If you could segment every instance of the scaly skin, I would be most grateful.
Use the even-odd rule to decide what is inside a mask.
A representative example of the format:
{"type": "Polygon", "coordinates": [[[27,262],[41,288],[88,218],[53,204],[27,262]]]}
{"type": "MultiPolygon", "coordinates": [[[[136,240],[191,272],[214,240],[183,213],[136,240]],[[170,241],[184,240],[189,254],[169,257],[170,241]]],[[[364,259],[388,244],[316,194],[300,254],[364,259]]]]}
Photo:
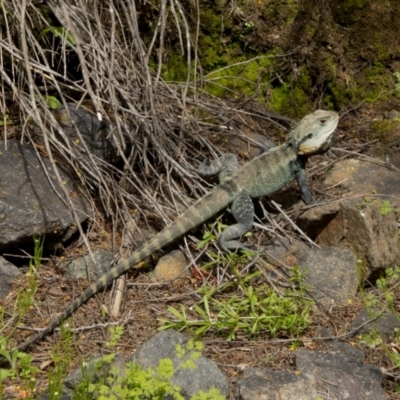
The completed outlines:
{"type": "MultiPolygon", "coordinates": [[[[178,218],[136,251],[127,259],[118,264],[92,284],[78,297],[39,334],[18,347],[19,351],[24,351],[34,343],[38,342],[51,332],[92,296],[115,279],[132,268],[137,268],[138,263],[155,252],[209,219],[232,204],[232,212],[238,223],[227,228],[219,239],[220,246],[226,251],[241,246],[236,239],[251,228],[254,215],[251,199],[269,195],[275,192],[291,181],[296,178],[299,184],[303,201],[309,203],[312,199],[308,187],[304,169],[305,163],[308,156],[322,153],[329,149],[334,131],[339,121],[339,116],[333,112],[319,110],[302,119],[296,128],[290,133],[288,142],[282,145],[268,150],[238,169],[235,162],[231,163],[232,167],[224,168],[223,162],[226,158],[219,159],[208,167],[202,166],[203,173],[207,175],[210,169],[212,174],[220,172],[223,182],[200,199],[178,218]]],[[[227,156],[231,161],[233,156],[227,156]]]]}

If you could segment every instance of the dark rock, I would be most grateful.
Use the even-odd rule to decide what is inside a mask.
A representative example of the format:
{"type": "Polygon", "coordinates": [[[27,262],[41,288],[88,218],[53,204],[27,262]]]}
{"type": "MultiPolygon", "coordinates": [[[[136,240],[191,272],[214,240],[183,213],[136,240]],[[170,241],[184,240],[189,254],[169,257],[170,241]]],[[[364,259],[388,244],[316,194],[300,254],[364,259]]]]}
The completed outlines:
{"type": "Polygon", "coordinates": [[[89,277],[91,280],[95,280],[108,271],[113,263],[114,259],[114,253],[107,251],[103,249],[99,249],[95,251],[94,250],[93,255],[95,260],[94,263],[90,254],[75,259],[67,262],[60,267],[63,271],[64,275],[69,278],[78,278],[85,279],[89,277]]]}
{"type": "Polygon", "coordinates": [[[244,372],[243,378],[238,381],[236,387],[236,398],[240,400],[308,400],[317,398],[316,382],[313,376],[302,375],[297,375],[293,372],[277,371],[248,367],[244,372]]]}
{"type": "Polygon", "coordinates": [[[318,236],[316,242],[321,245],[346,247],[350,249],[365,260],[367,266],[371,272],[380,269],[390,267],[396,262],[398,251],[398,232],[396,216],[394,212],[390,212],[385,215],[380,211],[379,203],[377,204],[373,202],[364,206],[361,200],[348,199],[340,203],[340,209],[336,216],[318,236]]]}
{"type": "Polygon", "coordinates": [[[349,363],[355,363],[358,367],[362,367],[363,363],[364,363],[365,357],[364,353],[360,350],[352,346],[347,343],[334,340],[335,341],[329,341],[325,343],[325,347],[332,352],[336,352],[341,354],[347,358],[349,363]]]}
{"type": "Polygon", "coordinates": [[[350,359],[345,355],[337,353],[320,352],[301,350],[296,354],[296,367],[305,375],[314,376],[314,378],[319,385],[318,390],[319,395],[323,398],[349,399],[356,400],[383,400],[387,398],[382,387],[382,375],[378,367],[370,365],[360,365],[359,359],[350,359]]]}
{"type": "Polygon", "coordinates": [[[297,255],[298,260],[301,268],[305,269],[305,284],[309,286],[308,291],[317,302],[327,307],[331,306],[332,304],[337,305],[348,302],[356,294],[358,286],[356,257],[349,249],[330,247],[324,247],[320,249],[316,248],[305,250],[300,250],[297,255]]]}
{"type": "MultiPolygon", "coordinates": [[[[74,217],[63,200],[65,196],[63,190],[59,184],[50,161],[42,156],[42,161],[45,171],[34,149],[13,140],[7,140],[7,150],[4,142],[0,140],[0,167],[2,172],[0,192],[0,249],[31,244],[33,235],[46,237],[44,246],[48,247],[53,244],[67,240],[76,230],[74,217]]],[[[76,195],[79,191],[65,172],[57,165],[65,189],[71,194],[71,200],[81,223],[91,215],[90,205],[76,195]]]]}
{"type": "Polygon", "coordinates": [[[395,332],[400,330],[400,316],[390,311],[385,311],[376,319],[373,317],[377,316],[380,311],[378,310],[371,310],[363,309],[357,316],[353,321],[348,329],[350,332],[354,330],[365,323],[365,325],[355,332],[353,336],[361,335],[370,333],[373,330],[377,332],[383,343],[387,343],[391,342],[394,338],[395,332]],[[365,322],[372,320],[372,321],[367,323],[365,322]]]}
{"type": "Polygon", "coordinates": [[[118,151],[117,147],[113,142],[111,138],[111,130],[110,126],[107,122],[99,120],[98,116],[83,108],[77,108],[72,104],[67,104],[67,108],[63,105],[52,111],[55,118],[63,129],[66,136],[71,142],[72,147],[76,149],[83,154],[87,154],[88,150],[92,154],[108,162],[115,162],[119,161],[118,151]]]}
{"type": "Polygon", "coordinates": [[[296,221],[300,229],[302,229],[313,241],[317,237],[330,222],[335,218],[338,213],[340,209],[340,203],[335,202],[316,206],[306,210],[299,215],[296,221]]]}
{"type": "Polygon", "coordinates": [[[0,300],[4,299],[7,295],[11,287],[10,282],[14,279],[22,275],[22,274],[18,268],[0,256],[0,300]]]}
{"type": "MultiPolygon", "coordinates": [[[[182,388],[181,394],[187,399],[201,390],[206,392],[213,388],[219,389],[222,395],[227,395],[229,387],[226,379],[214,362],[204,357],[193,360],[196,366],[196,369],[187,369],[180,367],[183,360],[177,357],[176,345],[186,345],[187,341],[185,336],[173,330],[168,330],[158,333],[140,347],[134,355],[133,359],[140,364],[142,368],[146,368],[150,367],[154,368],[158,367],[160,359],[171,358],[176,369],[174,375],[171,379],[172,383],[182,388]]],[[[192,352],[188,350],[187,353],[188,357],[192,352]]]]}
{"type": "Polygon", "coordinates": [[[329,329],[323,326],[317,326],[313,338],[332,338],[331,340],[327,340],[322,343],[323,347],[327,350],[340,353],[347,357],[349,361],[358,363],[360,367],[364,362],[365,357],[362,351],[347,343],[342,341],[334,340],[335,336],[329,329]]]}

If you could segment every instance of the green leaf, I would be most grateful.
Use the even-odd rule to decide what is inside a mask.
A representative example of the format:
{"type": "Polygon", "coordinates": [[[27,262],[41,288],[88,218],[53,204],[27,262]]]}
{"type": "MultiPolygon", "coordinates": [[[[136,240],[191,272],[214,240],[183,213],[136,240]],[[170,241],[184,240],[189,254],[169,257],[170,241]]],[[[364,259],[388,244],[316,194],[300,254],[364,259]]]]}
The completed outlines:
{"type": "Polygon", "coordinates": [[[7,115],[3,115],[3,116],[0,120],[0,126],[10,125],[12,123],[9,120],[9,115],[5,114],[7,115]]]}
{"type": "Polygon", "coordinates": [[[181,306],[182,314],[177,310],[174,307],[170,306],[168,307],[168,311],[172,314],[178,319],[183,322],[187,322],[187,319],[184,306],[182,304],[181,306]]]}
{"type": "Polygon", "coordinates": [[[4,369],[0,369],[0,381],[5,379],[6,378],[10,375],[10,372],[9,371],[4,369]]]}
{"type": "Polygon", "coordinates": [[[47,105],[50,109],[54,110],[61,106],[61,104],[59,100],[56,97],[52,96],[43,96],[43,99],[47,105]]]}
{"type": "Polygon", "coordinates": [[[194,309],[200,316],[201,317],[202,317],[204,321],[209,321],[211,319],[210,316],[207,315],[198,305],[194,305],[194,309]]]}
{"type": "Polygon", "coordinates": [[[54,26],[42,30],[42,31],[39,35],[38,40],[39,40],[44,36],[49,33],[51,33],[56,37],[65,38],[68,45],[73,46],[75,45],[75,41],[73,37],[69,32],[68,30],[62,27],[52,27],[54,26]]]}

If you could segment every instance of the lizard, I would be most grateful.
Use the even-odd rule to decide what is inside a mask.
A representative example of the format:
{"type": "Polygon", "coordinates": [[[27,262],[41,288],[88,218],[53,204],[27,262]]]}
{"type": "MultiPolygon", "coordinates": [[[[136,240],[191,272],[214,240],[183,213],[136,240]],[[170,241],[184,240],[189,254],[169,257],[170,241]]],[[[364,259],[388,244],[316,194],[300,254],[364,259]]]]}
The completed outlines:
{"type": "Polygon", "coordinates": [[[91,297],[105,287],[112,281],[132,268],[140,268],[136,265],[144,259],[211,218],[230,206],[232,214],[237,223],[226,228],[218,238],[218,243],[222,250],[226,252],[243,247],[237,239],[252,228],[254,217],[254,208],[252,199],[269,195],[274,193],[293,180],[297,180],[303,202],[309,204],[313,201],[307,181],[305,169],[306,162],[309,156],[326,152],[331,146],[335,130],[339,121],[339,115],[333,111],[318,110],[313,113],[305,116],[289,134],[289,138],[284,144],[268,149],[250,161],[239,167],[236,156],[232,154],[225,154],[209,165],[203,162],[199,166],[199,174],[205,176],[219,173],[220,183],[198,200],[190,207],[140,248],[132,253],[130,257],[120,262],[103,275],[74,300],[44,329],[38,334],[16,348],[20,351],[25,351],[33,344],[41,340],[50,333],[91,297]]]}

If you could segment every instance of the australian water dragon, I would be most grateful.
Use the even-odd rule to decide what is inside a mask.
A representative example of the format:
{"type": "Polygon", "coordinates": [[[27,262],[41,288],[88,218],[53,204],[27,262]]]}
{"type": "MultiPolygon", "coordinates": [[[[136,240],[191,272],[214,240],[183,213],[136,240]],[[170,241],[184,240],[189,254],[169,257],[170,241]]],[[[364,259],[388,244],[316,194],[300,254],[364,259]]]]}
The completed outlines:
{"type": "Polygon", "coordinates": [[[90,286],[77,298],[39,334],[18,347],[21,351],[25,350],[34,343],[42,339],[59,325],[92,296],[116,278],[126,272],[148,256],[206,221],[230,205],[234,217],[237,223],[225,229],[218,239],[220,247],[225,251],[242,247],[237,240],[240,236],[252,228],[254,213],[252,198],[256,198],[272,194],[294,179],[298,182],[302,199],[307,205],[313,200],[308,187],[305,171],[305,163],[309,156],[323,153],[328,150],[331,144],[334,132],[338,124],[339,116],[334,112],[319,110],[304,117],[297,126],[289,135],[289,139],[285,144],[269,149],[243,166],[238,168],[237,158],[231,154],[224,155],[210,165],[200,164],[199,173],[203,175],[209,175],[219,173],[221,183],[200,199],[178,218],[136,251],[127,259],[119,263],[90,286]]]}

